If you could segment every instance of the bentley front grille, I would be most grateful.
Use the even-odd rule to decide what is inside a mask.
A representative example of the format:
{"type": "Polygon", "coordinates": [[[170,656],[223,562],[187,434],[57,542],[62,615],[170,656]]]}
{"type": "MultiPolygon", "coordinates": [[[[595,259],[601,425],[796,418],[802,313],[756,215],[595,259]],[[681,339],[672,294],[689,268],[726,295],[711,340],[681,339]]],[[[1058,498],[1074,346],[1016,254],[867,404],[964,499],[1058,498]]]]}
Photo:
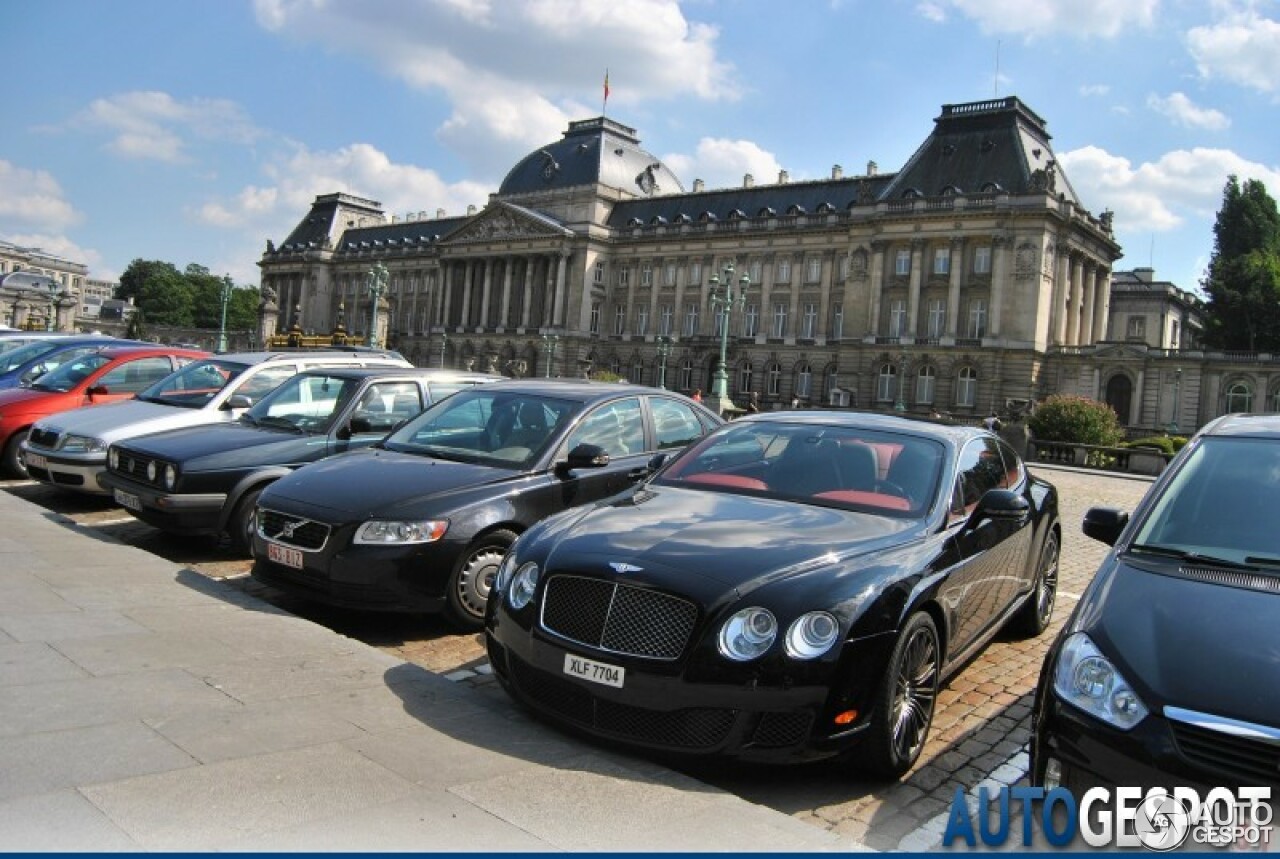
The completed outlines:
{"type": "Polygon", "coordinates": [[[613,653],[666,660],[677,660],[688,642],[698,615],[697,607],[686,599],[627,584],[573,575],[554,575],[548,579],[543,600],[541,624],[545,630],[574,642],[613,653]]]}

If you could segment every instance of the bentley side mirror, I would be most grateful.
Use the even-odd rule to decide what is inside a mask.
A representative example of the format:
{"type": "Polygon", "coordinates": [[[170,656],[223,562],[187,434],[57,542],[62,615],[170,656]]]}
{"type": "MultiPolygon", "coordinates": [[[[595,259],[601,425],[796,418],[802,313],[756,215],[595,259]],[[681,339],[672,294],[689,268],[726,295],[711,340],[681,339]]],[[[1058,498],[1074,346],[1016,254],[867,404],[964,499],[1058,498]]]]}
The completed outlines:
{"type": "Polygon", "coordinates": [[[1109,545],[1113,546],[1128,523],[1130,517],[1128,512],[1120,509],[1107,507],[1092,507],[1086,511],[1082,524],[1082,530],[1085,535],[1109,545]]]}
{"type": "Polygon", "coordinates": [[[1030,506],[1026,498],[1017,492],[1006,489],[991,489],[983,495],[974,514],[974,520],[988,519],[1010,521],[1019,521],[1028,517],[1030,510],[1030,506]]]}

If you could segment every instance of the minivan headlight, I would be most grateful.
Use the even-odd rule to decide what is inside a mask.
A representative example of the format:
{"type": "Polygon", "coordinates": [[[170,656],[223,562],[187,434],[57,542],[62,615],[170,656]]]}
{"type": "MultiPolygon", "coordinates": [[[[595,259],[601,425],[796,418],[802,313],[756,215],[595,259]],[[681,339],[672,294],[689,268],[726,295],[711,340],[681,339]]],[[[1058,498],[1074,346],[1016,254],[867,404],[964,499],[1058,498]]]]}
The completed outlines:
{"type": "Polygon", "coordinates": [[[1054,675],[1054,690],[1061,698],[1106,723],[1126,731],[1140,723],[1149,712],[1131,686],[1108,659],[1103,656],[1087,634],[1081,632],[1068,637],[1060,651],[1054,675]]]}
{"type": "Polygon", "coordinates": [[[359,544],[387,545],[396,544],[421,544],[437,541],[445,534],[448,525],[447,521],[434,520],[420,521],[386,521],[377,520],[366,522],[358,529],[353,542],[359,544]]]}

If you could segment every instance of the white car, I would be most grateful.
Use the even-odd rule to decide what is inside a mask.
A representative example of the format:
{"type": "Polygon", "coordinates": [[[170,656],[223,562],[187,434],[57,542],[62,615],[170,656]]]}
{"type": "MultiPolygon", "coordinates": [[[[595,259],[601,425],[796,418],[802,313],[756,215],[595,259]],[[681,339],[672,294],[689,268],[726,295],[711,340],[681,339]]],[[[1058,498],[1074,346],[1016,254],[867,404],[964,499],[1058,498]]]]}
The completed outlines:
{"type": "Polygon", "coordinates": [[[411,363],[394,353],[321,351],[292,353],[260,352],[226,354],[192,363],[139,393],[133,400],[62,412],[35,423],[20,450],[30,478],[70,490],[99,495],[111,494],[98,480],[106,470],[107,449],[112,443],[165,430],[233,420],[285,380],[306,369],[333,367],[412,367],[411,363]]]}

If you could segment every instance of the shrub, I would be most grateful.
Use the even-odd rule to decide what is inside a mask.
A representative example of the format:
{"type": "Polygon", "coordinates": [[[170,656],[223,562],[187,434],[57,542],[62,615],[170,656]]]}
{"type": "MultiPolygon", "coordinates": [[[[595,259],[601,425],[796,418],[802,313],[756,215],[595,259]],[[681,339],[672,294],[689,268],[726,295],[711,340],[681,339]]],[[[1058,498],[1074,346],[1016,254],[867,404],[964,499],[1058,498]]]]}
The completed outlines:
{"type": "Polygon", "coordinates": [[[1175,446],[1173,438],[1166,436],[1153,436],[1134,440],[1125,444],[1124,446],[1133,449],[1151,449],[1158,450],[1164,453],[1172,455],[1175,451],[1175,446]]]}
{"type": "Polygon", "coordinates": [[[1066,395],[1056,395],[1048,398],[1038,405],[1028,421],[1028,425],[1037,440],[1108,446],[1119,444],[1123,437],[1116,412],[1107,404],[1083,397],[1066,395]]]}

